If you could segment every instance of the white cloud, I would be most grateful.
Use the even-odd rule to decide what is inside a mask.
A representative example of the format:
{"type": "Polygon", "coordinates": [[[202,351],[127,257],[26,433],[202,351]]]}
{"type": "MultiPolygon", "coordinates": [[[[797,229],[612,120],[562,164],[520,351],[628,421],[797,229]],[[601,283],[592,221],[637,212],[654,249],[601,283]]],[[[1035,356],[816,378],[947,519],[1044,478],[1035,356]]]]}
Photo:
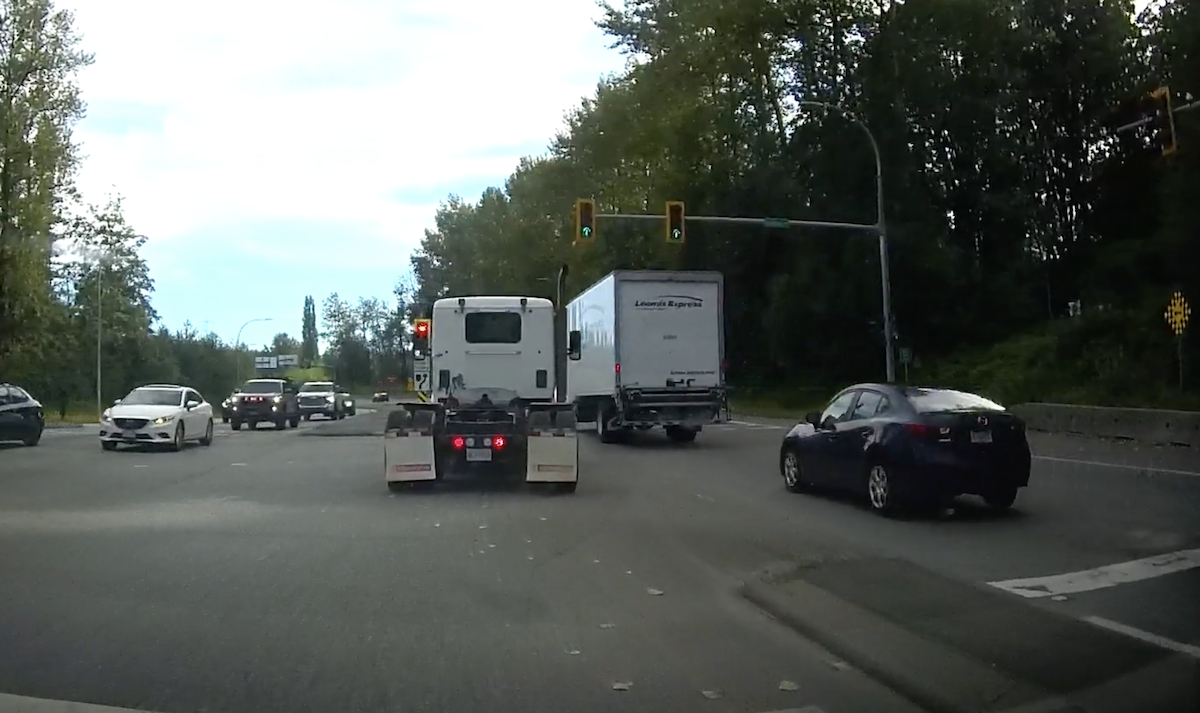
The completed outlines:
{"type": "Polygon", "coordinates": [[[413,245],[433,219],[430,205],[398,205],[395,196],[405,190],[485,175],[500,180],[516,166],[516,145],[544,144],[561,125],[563,112],[593,90],[599,74],[618,68],[620,60],[591,23],[598,10],[590,0],[441,0],[434,2],[363,0],[317,3],[310,0],[214,0],[197,6],[150,0],[60,0],[74,12],[86,46],[97,58],[80,80],[92,112],[77,132],[87,157],[80,174],[80,187],[91,200],[114,188],[126,196],[127,213],[135,228],[157,240],[202,232],[208,226],[281,220],[344,224],[347,229],[413,245]]]}

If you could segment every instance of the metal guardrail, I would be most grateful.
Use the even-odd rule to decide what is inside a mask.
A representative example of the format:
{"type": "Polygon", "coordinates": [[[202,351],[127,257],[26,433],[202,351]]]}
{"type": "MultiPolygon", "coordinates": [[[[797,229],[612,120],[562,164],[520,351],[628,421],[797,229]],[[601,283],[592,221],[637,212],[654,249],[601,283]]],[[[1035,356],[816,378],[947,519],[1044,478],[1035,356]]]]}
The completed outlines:
{"type": "Polygon", "coordinates": [[[1027,403],[1012,406],[1009,410],[1021,417],[1030,430],[1136,441],[1147,443],[1188,447],[1200,449],[1200,412],[1129,408],[1100,407],[1047,403],[1027,403]]]}

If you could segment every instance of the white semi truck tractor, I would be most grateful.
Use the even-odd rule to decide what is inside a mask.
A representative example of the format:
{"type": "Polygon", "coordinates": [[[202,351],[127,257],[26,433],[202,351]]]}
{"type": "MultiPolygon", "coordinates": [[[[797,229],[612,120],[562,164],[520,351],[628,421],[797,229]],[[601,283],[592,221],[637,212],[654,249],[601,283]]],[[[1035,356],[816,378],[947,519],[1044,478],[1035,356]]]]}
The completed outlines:
{"type": "Polygon", "coordinates": [[[438,299],[433,306],[426,345],[416,345],[428,358],[432,388],[429,401],[407,401],[389,414],[385,431],[385,471],[387,484],[392,491],[436,483],[451,471],[476,471],[500,477],[520,476],[525,482],[548,485],[566,493],[575,493],[579,477],[576,420],[572,405],[556,400],[559,354],[565,350],[567,359],[578,359],[580,334],[569,334],[561,346],[555,337],[558,326],[553,302],[544,298],[511,296],[471,296],[438,299]]]}

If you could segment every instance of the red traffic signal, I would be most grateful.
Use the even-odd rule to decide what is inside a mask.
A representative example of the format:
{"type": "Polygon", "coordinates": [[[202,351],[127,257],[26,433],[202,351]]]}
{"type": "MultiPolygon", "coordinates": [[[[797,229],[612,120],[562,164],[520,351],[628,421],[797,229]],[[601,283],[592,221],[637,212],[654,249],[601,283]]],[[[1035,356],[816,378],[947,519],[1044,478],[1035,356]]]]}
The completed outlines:
{"type": "Polygon", "coordinates": [[[414,333],[418,339],[423,339],[428,338],[430,329],[430,321],[427,319],[419,319],[414,321],[414,333]]]}

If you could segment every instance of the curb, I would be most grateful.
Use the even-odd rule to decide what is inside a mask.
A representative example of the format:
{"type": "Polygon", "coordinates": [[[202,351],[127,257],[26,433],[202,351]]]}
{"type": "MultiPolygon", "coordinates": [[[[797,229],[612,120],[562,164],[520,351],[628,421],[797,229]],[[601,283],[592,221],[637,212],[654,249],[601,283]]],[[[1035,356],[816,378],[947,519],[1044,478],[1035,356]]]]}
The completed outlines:
{"type": "Polygon", "coordinates": [[[990,665],[923,638],[806,582],[794,580],[781,585],[750,581],[742,582],[737,590],[739,595],[769,615],[840,657],[853,667],[874,678],[930,713],[982,713],[986,711],[1003,711],[1038,703],[1049,704],[1044,713],[1063,713],[1079,709],[1057,703],[1054,695],[1006,675],[990,665]],[[780,591],[785,586],[789,593],[780,591]]]}

